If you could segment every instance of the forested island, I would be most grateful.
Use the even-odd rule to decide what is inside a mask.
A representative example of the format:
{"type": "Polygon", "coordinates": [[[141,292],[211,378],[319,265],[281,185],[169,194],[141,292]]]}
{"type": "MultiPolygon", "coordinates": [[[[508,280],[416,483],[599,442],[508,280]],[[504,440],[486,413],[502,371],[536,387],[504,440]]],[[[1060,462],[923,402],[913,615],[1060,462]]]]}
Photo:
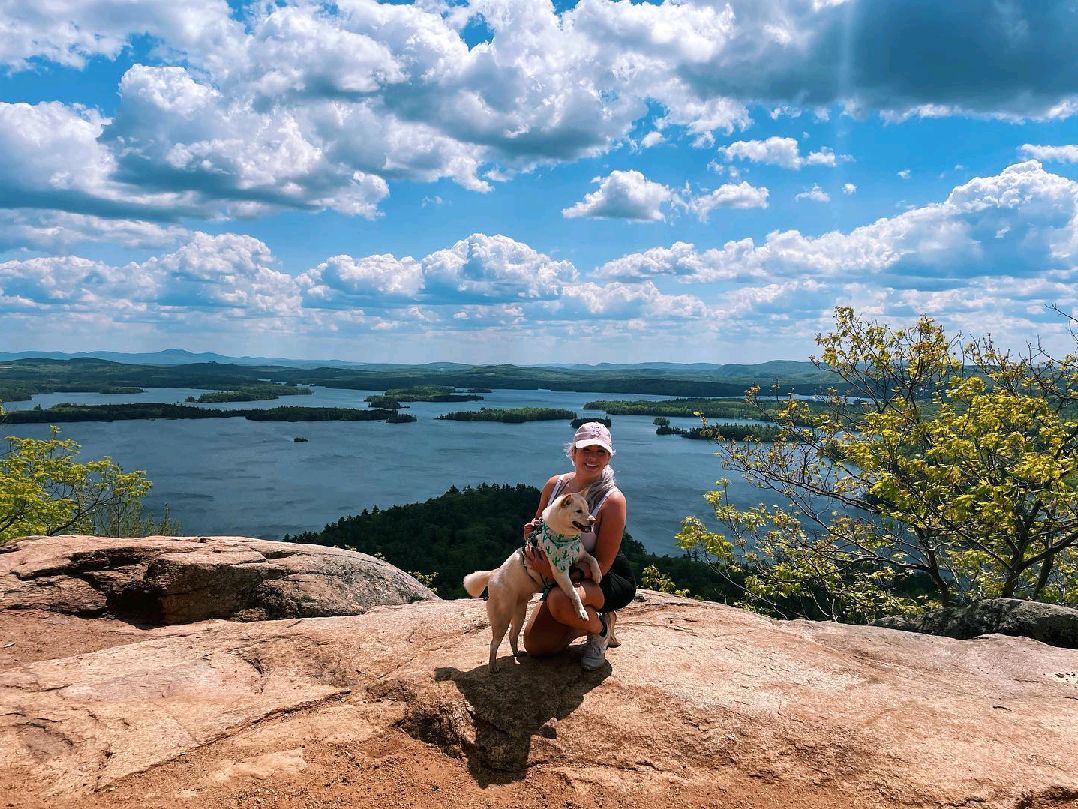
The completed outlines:
{"type": "MultiPolygon", "coordinates": [[[[450,386],[428,385],[418,385],[404,388],[390,388],[384,391],[384,396],[402,402],[413,402],[417,401],[437,403],[475,401],[485,398],[476,391],[461,392],[450,386]]],[[[492,392],[488,390],[484,392],[492,392]]]]}
{"type": "Polygon", "coordinates": [[[265,401],[274,400],[282,396],[308,395],[312,393],[311,389],[290,383],[284,384],[244,385],[232,390],[223,390],[202,394],[197,397],[189,396],[186,401],[192,403],[209,404],[235,402],[265,401]]]}
{"type": "Polygon", "coordinates": [[[569,420],[575,420],[578,414],[569,410],[554,408],[542,408],[526,407],[524,408],[507,408],[503,409],[485,408],[475,411],[457,411],[439,415],[438,420],[499,422],[510,424],[524,423],[530,421],[569,420]]]}
{"type": "MultiPolygon", "coordinates": [[[[708,418],[730,418],[765,421],[773,421],[785,402],[770,399],[751,402],[741,399],[678,398],[662,400],[599,400],[589,401],[584,405],[585,409],[596,409],[611,415],[638,415],[666,417],[679,417],[702,416],[708,418]]],[[[814,416],[827,412],[828,405],[824,402],[805,401],[803,411],[814,416]]]]}
{"type": "Polygon", "coordinates": [[[751,440],[763,442],[773,442],[779,440],[782,435],[782,430],[779,426],[728,423],[718,422],[687,429],[671,425],[668,418],[659,416],[654,421],[657,427],[655,435],[678,435],[684,438],[699,440],[751,440]]]}
{"type": "Polygon", "coordinates": [[[392,388],[385,390],[383,394],[367,396],[365,400],[370,407],[377,407],[395,409],[405,407],[404,402],[459,403],[469,401],[478,401],[484,398],[473,391],[462,393],[450,386],[424,385],[418,385],[406,388],[392,388]]]}

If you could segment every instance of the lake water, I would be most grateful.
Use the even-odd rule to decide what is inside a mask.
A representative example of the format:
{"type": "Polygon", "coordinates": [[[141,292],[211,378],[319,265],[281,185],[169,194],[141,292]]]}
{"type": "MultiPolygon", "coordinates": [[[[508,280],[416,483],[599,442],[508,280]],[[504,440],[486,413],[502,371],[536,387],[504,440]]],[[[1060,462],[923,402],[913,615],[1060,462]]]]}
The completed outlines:
{"type": "MultiPolygon", "coordinates": [[[[655,399],[649,395],[571,392],[496,390],[477,403],[412,403],[409,410],[419,421],[398,426],[381,422],[252,422],[245,419],[147,420],[63,423],[61,435],[80,442],[84,459],[108,455],[126,470],[143,469],[154,484],[146,504],[157,513],[167,504],[185,534],[240,535],[273,539],[314,529],[376,505],[380,508],[426,500],[450,488],[485,483],[525,483],[539,488],[551,474],[571,469],[563,449],[573,433],[566,421],[514,424],[438,421],[434,417],[448,411],[529,406],[566,408],[582,415],[603,415],[582,407],[592,399],[655,399]]],[[[673,538],[684,515],[711,516],[703,495],[722,476],[732,477],[731,498],[742,506],[772,499],[723,470],[710,442],[656,435],[652,416],[614,416],[613,421],[616,478],[628,501],[628,531],[652,552],[678,554],[673,538]]],[[[118,395],[64,393],[39,395],[29,402],[5,403],[9,411],[62,403],[181,402],[204,391],[181,389],[151,389],[140,394],[118,395]]],[[[291,405],[366,408],[365,396],[381,392],[315,388],[310,396],[281,397],[278,401],[213,405],[220,408],[246,408],[291,405]]],[[[47,425],[7,425],[0,428],[5,436],[48,437],[47,425]]],[[[687,427],[698,426],[696,418],[672,418],[671,424],[687,427]]]]}

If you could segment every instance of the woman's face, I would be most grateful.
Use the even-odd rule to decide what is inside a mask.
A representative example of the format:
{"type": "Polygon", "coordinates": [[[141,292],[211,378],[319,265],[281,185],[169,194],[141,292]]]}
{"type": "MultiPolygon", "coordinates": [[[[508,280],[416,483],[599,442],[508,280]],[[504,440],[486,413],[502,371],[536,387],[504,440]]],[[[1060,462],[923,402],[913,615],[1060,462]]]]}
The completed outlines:
{"type": "Polygon", "coordinates": [[[610,462],[610,455],[603,447],[594,445],[581,448],[573,448],[572,457],[577,473],[589,478],[598,478],[610,462]]]}

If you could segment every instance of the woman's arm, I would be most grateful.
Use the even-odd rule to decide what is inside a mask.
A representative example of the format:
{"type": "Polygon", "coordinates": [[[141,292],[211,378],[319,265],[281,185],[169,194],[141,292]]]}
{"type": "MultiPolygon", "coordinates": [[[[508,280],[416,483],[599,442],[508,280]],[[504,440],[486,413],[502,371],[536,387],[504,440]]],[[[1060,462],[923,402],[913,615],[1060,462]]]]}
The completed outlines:
{"type": "Polygon", "coordinates": [[[612,565],[621,545],[626,523],[626,502],[623,494],[619,491],[610,492],[597,515],[597,539],[593,555],[596,559],[603,574],[607,573],[612,565]]]}

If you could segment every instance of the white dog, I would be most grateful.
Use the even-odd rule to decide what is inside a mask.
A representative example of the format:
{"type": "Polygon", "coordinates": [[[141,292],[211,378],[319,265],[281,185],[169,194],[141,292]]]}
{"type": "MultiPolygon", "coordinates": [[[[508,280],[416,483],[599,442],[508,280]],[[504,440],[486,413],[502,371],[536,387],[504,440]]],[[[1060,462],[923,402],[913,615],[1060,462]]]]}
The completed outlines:
{"type": "MultiPolygon", "coordinates": [[[[518,656],[518,637],[524,622],[528,602],[533,594],[542,590],[544,585],[542,576],[528,566],[522,549],[517,549],[497,570],[472,572],[464,578],[463,585],[471,597],[479,597],[485,588],[488,592],[487,609],[493,636],[490,647],[489,671],[497,671],[497,652],[508,628],[510,632],[510,644],[514,656],[518,656]]],[[[570,569],[580,561],[588,565],[593,581],[599,582],[602,575],[596,559],[584,550],[579,535],[593,524],[595,519],[589,512],[586,499],[581,494],[569,493],[558,497],[543,510],[539,527],[528,540],[540,545],[550,561],[553,574],[559,586],[568,595],[581,619],[587,620],[588,615],[570,578],[570,569]]]]}

